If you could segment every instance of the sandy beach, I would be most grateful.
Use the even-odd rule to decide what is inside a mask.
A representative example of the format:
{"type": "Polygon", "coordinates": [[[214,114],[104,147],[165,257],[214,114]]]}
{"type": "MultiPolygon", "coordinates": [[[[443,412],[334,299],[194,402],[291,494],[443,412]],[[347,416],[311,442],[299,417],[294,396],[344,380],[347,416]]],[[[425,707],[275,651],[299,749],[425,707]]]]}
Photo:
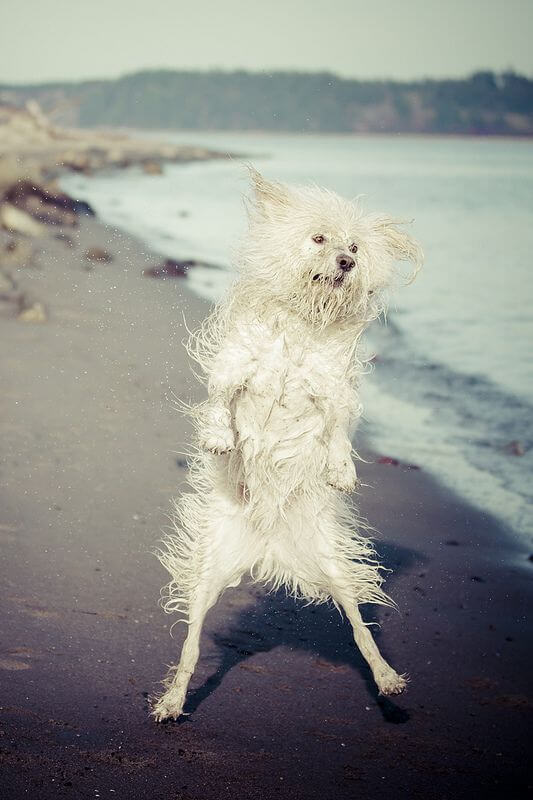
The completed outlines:
{"type": "Polygon", "coordinates": [[[531,597],[532,563],[496,521],[445,491],[421,470],[379,461],[380,453],[362,452],[370,463],[358,467],[365,484],[358,502],[380,534],[376,547],[391,573],[386,585],[400,612],[367,607],[365,617],[384,623],[375,633],[386,659],[412,677],[407,692],[394,701],[378,698],[368,670],[352,641],[349,626],[333,608],[296,605],[281,594],[269,595],[258,585],[228,591],[208,617],[187,708],[191,715],[177,724],[156,725],[149,716],[147,698],[177,656],[184,634],[157,606],[159,591],[167,576],[152,553],[164,525],[171,497],[181,491],[186,465],[181,452],[189,437],[189,425],[172,404],[172,396],[188,399],[203,391],[193,378],[182,343],[188,328],[199,324],[208,305],[190,293],[184,279],[154,279],[141,274],[162,261],[139,241],[83,216],[78,227],[47,226],[45,234],[31,238],[34,254],[30,264],[10,270],[17,287],[41,307],[42,315],[24,317],[9,301],[0,307],[1,366],[0,559],[2,598],[0,745],[0,793],[4,800],[96,797],[165,800],[408,798],[447,800],[462,798],[525,798],[533,783],[528,758],[533,702],[528,661],[532,636],[526,617],[531,597]],[[111,261],[87,260],[88,249],[105,248],[111,261]]]}

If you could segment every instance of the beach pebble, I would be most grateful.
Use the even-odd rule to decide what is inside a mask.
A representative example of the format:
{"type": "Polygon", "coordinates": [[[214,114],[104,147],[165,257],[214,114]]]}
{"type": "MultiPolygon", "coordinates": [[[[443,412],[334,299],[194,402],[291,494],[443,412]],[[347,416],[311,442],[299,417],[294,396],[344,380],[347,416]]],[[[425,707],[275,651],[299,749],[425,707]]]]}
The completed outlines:
{"type": "Polygon", "coordinates": [[[27,213],[9,204],[5,203],[0,206],[0,224],[7,230],[11,232],[20,233],[29,236],[41,236],[46,232],[46,228],[40,223],[35,220],[27,213]]]}
{"type": "Polygon", "coordinates": [[[77,226],[77,215],[71,210],[57,205],[53,202],[48,202],[42,199],[36,194],[28,196],[25,200],[25,210],[35,218],[47,224],[62,225],[72,227],[77,226]]]}
{"type": "Polygon", "coordinates": [[[390,465],[394,466],[398,466],[400,463],[397,459],[390,457],[386,456],[382,456],[378,458],[377,463],[382,464],[390,465]]]}
{"type": "Polygon", "coordinates": [[[24,239],[10,239],[0,253],[0,262],[1,266],[18,267],[28,265],[33,254],[33,247],[31,243],[24,239]]]}
{"type": "Polygon", "coordinates": [[[504,450],[507,454],[518,456],[524,456],[525,452],[525,448],[523,444],[518,440],[514,440],[505,445],[504,450]]]}
{"type": "Polygon", "coordinates": [[[55,234],[54,233],[55,238],[61,241],[66,245],[69,247],[73,247],[74,246],[74,242],[73,238],[69,235],[63,232],[59,232],[55,234]]]}
{"type": "Polygon", "coordinates": [[[142,166],[144,173],[151,175],[162,175],[163,171],[161,164],[155,161],[145,161],[142,166]]]}
{"type": "Polygon", "coordinates": [[[37,323],[42,323],[47,321],[47,315],[43,304],[39,302],[35,302],[30,306],[22,310],[18,315],[17,319],[24,322],[37,323]]]}
{"type": "Polygon", "coordinates": [[[158,267],[154,267],[143,271],[144,276],[156,278],[178,278],[185,277],[189,268],[195,265],[196,262],[191,260],[181,261],[177,261],[173,259],[166,259],[162,265],[158,267]]]}
{"type": "Polygon", "coordinates": [[[102,263],[108,263],[113,260],[113,256],[106,250],[100,247],[93,247],[88,249],[85,253],[85,257],[88,261],[92,261],[102,263]]]}
{"type": "Polygon", "coordinates": [[[78,152],[74,150],[67,150],[61,154],[58,160],[58,164],[62,165],[75,171],[83,172],[87,174],[91,172],[91,167],[92,165],[88,154],[83,152],[78,152]]]}
{"type": "Polygon", "coordinates": [[[48,224],[76,227],[78,214],[85,213],[87,204],[82,204],[61,191],[60,187],[53,181],[43,182],[35,178],[28,178],[27,170],[18,165],[18,175],[11,169],[7,175],[2,176],[0,168],[0,184],[4,183],[3,199],[5,203],[19,210],[28,214],[35,219],[48,224]],[[11,185],[6,186],[5,179],[11,175],[11,185]]]}
{"type": "Polygon", "coordinates": [[[401,462],[397,459],[392,457],[382,456],[377,459],[377,463],[382,464],[396,466],[400,466],[408,470],[419,470],[422,468],[415,464],[408,464],[401,462]]]}
{"type": "Polygon", "coordinates": [[[5,295],[3,294],[9,293],[15,288],[15,284],[10,275],[6,274],[7,273],[0,272],[0,295],[5,295]]]}
{"type": "Polygon", "coordinates": [[[23,294],[15,287],[10,291],[0,292],[0,316],[5,317],[10,317],[17,316],[21,308],[23,308],[22,302],[23,294]]]}

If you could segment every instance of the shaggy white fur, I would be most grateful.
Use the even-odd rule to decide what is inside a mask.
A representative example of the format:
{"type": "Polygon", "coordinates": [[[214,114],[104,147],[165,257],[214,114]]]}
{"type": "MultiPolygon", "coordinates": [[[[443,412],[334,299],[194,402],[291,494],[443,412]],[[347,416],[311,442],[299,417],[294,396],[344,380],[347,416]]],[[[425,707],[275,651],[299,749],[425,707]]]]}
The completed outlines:
{"type": "Polygon", "coordinates": [[[240,278],[190,341],[189,350],[207,380],[208,401],[189,409],[195,420],[199,447],[189,477],[192,490],[175,502],[174,532],[165,538],[158,556],[173,578],[163,591],[163,608],[168,612],[179,612],[189,626],[179,665],[170,669],[164,684],[166,691],[152,703],[156,721],[181,716],[189,681],[199,657],[199,639],[205,615],[226,588],[238,585],[245,572],[275,588],[283,586],[295,597],[311,602],[330,601],[344,609],[352,625],[355,641],[369,664],[382,695],[402,692],[407,682],[384,661],[357,607],[360,603],[394,604],[382,589],[382,570],[369,538],[360,531],[369,529],[345,496],[357,486],[350,433],[361,412],[357,394],[357,382],[365,366],[359,351],[361,333],[385,308],[385,291],[393,282],[397,261],[411,261],[414,275],[423,261],[419,245],[400,227],[403,221],[363,212],[359,201],[351,202],[318,187],[291,187],[268,181],[251,168],[253,195],[248,205],[249,227],[239,255],[240,278]]]}

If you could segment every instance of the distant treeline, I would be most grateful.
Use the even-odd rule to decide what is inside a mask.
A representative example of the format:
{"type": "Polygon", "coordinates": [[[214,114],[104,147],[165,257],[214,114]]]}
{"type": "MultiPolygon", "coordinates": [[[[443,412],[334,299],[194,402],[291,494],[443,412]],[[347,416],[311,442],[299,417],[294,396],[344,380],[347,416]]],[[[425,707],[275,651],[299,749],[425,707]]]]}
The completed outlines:
{"type": "Polygon", "coordinates": [[[59,122],[84,126],[123,126],[154,129],[249,130],[316,132],[484,134],[533,135],[533,80],[510,71],[502,74],[485,71],[460,80],[425,80],[410,82],[352,80],[325,73],[314,74],[287,72],[263,73],[210,71],[206,72],[183,72],[159,70],[141,72],[113,80],[19,86],[0,86],[0,100],[19,104],[32,96],[59,122]]]}

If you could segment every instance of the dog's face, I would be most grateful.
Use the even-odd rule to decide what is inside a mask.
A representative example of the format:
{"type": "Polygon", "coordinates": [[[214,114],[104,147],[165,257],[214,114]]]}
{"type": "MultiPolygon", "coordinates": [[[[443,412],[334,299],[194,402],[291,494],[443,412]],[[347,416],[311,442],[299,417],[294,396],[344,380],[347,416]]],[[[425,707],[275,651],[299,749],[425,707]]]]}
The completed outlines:
{"type": "Polygon", "coordinates": [[[362,322],[375,318],[384,307],[384,291],[393,281],[396,261],[409,261],[414,265],[413,276],[421,265],[422,253],[416,241],[398,227],[402,223],[382,215],[364,214],[358,202],[350,202],[332,192],[315,187],[291,187],[267,181],[256,170],[251,170],[254,193],[250,206],[250,228],[243,247],[244,270],[250,277],[258,279],[265,302],[274,297],[310,321],[323,326],[340,319],[355,316],[362,322]]]}

